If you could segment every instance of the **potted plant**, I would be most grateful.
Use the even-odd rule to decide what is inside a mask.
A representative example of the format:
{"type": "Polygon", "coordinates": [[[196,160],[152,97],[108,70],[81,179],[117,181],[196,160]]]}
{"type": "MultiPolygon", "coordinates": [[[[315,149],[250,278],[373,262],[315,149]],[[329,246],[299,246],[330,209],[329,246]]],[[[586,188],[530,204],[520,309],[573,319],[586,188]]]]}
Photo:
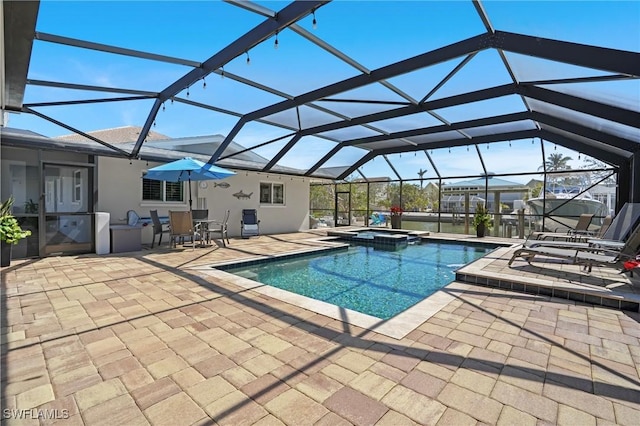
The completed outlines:
{"type": "Polygon", "coordinates": [[[397,206],[392,206],[390,210],[391,221],[391,225],[392,229],[400,229],[401,227],[401,218],[403,211],[401,207],[397,206]]]}
{"type": "Polygon", "coordinates": [[[0,251],[1,257],[0,262],[2,267],[9,266],[11,258],[11,248],[13,244],[17,244],[20,240],[31,235],[31,231],[22,229],[18,223],[17,219],[12,215],[12,206],[14,201],[13,197],[11,197],[0,205],[0,251]]]}
{"type": "Polygon", "coordinates": [[[487,230],[491,229],[492,223],[492,218],[485,206],[482,202],[478,202],[476,206],[475,213],[472,222],[472,224],[476,230],[477,237],[484,237],[487,230]]]}

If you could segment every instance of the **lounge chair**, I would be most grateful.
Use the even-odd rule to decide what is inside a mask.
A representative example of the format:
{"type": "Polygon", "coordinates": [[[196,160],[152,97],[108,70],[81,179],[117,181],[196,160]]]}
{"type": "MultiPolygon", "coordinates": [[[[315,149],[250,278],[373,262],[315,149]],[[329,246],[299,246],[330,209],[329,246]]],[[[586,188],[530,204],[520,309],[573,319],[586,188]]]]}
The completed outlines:
{"type": "Polygon", "coordinates": [[[242,209],[241,228],[241,234],[242,238],[246,238],[259,235],[259,228],[260,220],[257,219],[257,210],[253,209],[242,209]]]}
{"type": "Polygon", "coordinates": [[[523,247],[537,247],[541,246],[554,247],[577,248],[589,248],[595,245],[604,246],[611,248],[621,248],[636,226],[640,225],[640,203],[626,203],[611,221],[609,225],[605,228],[608,216],[605,220],[597,235],[592,236],[586,235],[579,236],[573,241],[555,241],[528,239],[524,243],[523,247]]]}
{"type": "Polygon", "coordinates": [[[521,257],[529,263],[533,261],[536,256],[540,256],[563,259],[568,261],[573,264],[584,265],[589,273],[593,265],[606,266],[621,266],[623,262],[630,260],[635,258],[640,250],[640,224],[633,231],[629,237],[619,250],[611,250],[601,246],[600,247],[592,246],[584,248],[548,247],[549,246],[527,247],[523,247],[515,251],[508,264],[510,266],[516,258],[521,257]]]}
{"type": "Polygon", "coordinates": [[[155,247],[154,246],[156,235],[160,235],[158,243],[159,247],[161,244],[163,234],[170,232],[170,229],[165,229],[162,224],[160,220],[158,215],[157,210],[150,210],[150,216],[152,221],[153,229],[153,235],[152,239],[151,248],[155,247]]]}
{"type": "Polygon", "coordinates": [[[570,229],[566,232],[536,232],[532,233],[531,237],[535,239],[542,240],[550,239],[551,240],[561,239],[567,241],[575,240],[577,235],[583,235],[588,232],[588,229],[594,215],[585,213],[580,215],[578,220],[574,228],[570,229]]]}
{"type": "Polygon", "coordinates": [[[607,239],[621,241],[626,240],[640,220],[640,203],[625,203],[618,213],[616,215],[609,228],[602,238],[607,239]]]}
{"type": "Polygon", "coordinates": [[[576,235],[574,239],[570,240],[553,240],[527,239],[523,244],[524,247],[536,247],[540,246],[553,247],[557,247],[578,248],[589,247],[593,245],[590,241],[601,240],[611,240],[605,237],[605,234],[611,225],[613,220],[610,216],[606,216],[601,226],[596,233],[587,233],[576,235]]]}
{"type": "MultiPolygon", "coordinates": [[[[595,238],[604,238],[604,234],[606,233],[613,222],[613,219],[611,215],[606,215],[608,216],[605,216],[599,229],[595,233],[592,237],[595,238]]],[[[580,236],[580,239],[590,238],[591,236],[587,234],[587,235],[580,236]]]]}
{"type": "Polygon", "coordinates": [[[195,248],[195,242],[197,235],[193,221],[191,211],[169,211],[170,233],[170,243],[172,247],[176,247],[178,240],[184,241],[184,237],[189,237],[191,240],[193,248],[195,248]]]}
{"type": "Polygon", "coordinates": [[[372,226],[385,226],[386,224],[386,218],[384,214],[374,212],[370,217],[369,225],[372,226]]]}
{"type": "Polygon", "coordinates": [[[227,233],[228,226],[228,222],[230,214],[230,210],[227,210],[224,217],[223,222],[211,221],[208,222],[207,237],[207,241],[208,243],[213,235],[219,234],[222,242],[223,246],[226,247],[225,238],[228,244],[229,243],[228,232],[227,233]]]}

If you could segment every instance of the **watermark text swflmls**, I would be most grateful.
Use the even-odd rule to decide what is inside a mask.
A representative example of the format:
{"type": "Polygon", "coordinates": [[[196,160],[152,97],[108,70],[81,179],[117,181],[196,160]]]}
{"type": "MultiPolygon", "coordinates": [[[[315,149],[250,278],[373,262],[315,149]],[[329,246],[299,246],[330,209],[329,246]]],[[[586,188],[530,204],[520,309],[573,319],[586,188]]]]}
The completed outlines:
{"type": "Polygon", "coordinates": [[[69,409],[39,409],[33,408],[31,409],[3,409],[2,416],[5,419],[69,419],[69,409]]]}

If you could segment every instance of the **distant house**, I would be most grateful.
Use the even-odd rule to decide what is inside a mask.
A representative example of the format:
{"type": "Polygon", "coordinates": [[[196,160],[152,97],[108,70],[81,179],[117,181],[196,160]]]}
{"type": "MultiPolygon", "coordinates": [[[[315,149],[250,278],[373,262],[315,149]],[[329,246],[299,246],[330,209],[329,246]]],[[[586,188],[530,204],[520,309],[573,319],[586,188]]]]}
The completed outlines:
{"type": "Polygon", "coordinates": [[[525,184],[528,187],[533,189],[534,188],[538,186],[543,184],[543,181],[541,180],[536,179],[532,179],[525,184]]]}
{"type": "Polygon", "coordinates": [[[442,185],[442,194],[443,198],[442,205],[443,211],[449,211],[454,208],[458,209],[464,209],[464,198],[465,194],[469,194],[470,198],[470,211],[473,211],[476,202],[480,201],[484,201],[488,209],[492,211],[496,211],[496,202],[499,200],[500,205],[506,205],[509,211],[514,210],[514,203],[518,200],[522,200],[529,192],[531,188],[526,185],[502,179],[489,174],[488,176],[454,183],[446,184],[442,185]]]}

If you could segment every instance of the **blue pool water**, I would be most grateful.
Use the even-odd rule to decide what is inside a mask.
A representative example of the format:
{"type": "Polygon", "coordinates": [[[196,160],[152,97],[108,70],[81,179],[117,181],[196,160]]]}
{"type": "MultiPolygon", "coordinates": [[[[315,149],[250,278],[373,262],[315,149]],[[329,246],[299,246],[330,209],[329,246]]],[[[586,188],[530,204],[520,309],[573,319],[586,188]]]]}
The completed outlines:
{"type": "Polygon", "coordinates": [[[394,251],[379,250],[372,247],[352,246],[347,250],[272,261],[251,266],[223,268],[227,272],[262,283],[383,319],[389,319],[429,296],[455,279],[454,271],[492,251],[497,246],[485,245],[470,245],[448,242],[429,242],[418,245],[411,245],[402,250],[394,251]]]}

